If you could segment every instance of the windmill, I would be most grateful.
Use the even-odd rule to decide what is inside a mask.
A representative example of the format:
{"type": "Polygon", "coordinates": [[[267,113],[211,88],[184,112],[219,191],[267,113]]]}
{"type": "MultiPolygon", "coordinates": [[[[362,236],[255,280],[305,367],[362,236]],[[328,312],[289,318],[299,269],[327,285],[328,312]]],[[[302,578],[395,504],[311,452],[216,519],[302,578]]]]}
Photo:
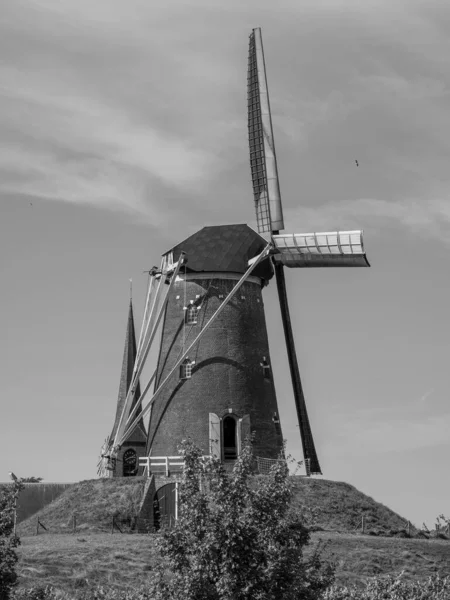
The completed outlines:
{"type": "Polygon", "coordinates": [[[262,291],[275,274],[293,390],[304,456],[308,473],[321,473],[304,398],[290,318],[284,268],[343,267],[368,267],[361,231],[290,234],[281,233],[284,225],[261,32],[257,27],[250,36],[248,72],[248,125],[251,172],[258,232],[243,224],[205,227],[163,254],[160,268],[151,269],[143,319],[133,371],[127,393],[120,407],[104,461],[116,456],[142,418],[150,414],[145,455],[170,460],[182,438],[190,437],[208,453],[230,462],[237,457],[244,441],[251,431],[255,432],[254,452],[261,461],[277,459],[283,446],[276,394],[271,365],[262,291]],[[139,396],[139,380],[151,348],[159,332],[160,336],[157,366],[139,396]],[[147,401],[147,395],[152,386],[154,390],[147,401]]]}

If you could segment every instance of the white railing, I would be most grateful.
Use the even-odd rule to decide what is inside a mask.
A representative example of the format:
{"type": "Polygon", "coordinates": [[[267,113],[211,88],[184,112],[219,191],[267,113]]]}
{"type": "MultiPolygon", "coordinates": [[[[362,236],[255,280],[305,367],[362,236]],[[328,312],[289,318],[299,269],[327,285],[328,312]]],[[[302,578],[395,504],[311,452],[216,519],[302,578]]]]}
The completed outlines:
{"type": "Polygon", "coordinates": [[[181,456],[152,456],[150,457],[139,457],[139,466],[144,466],[144,473],[148,478],[153,473],[164,473],[167,477],[172,470],[181,471],[184,463],[181,456]]]}
{"type": "MultiPolygon", "coordinates": [[[[139,466],[144,466],[144,476],[150,477],[151,474],[163,473],[168,477],[172,471],[179,472],[183,469],[184,462],[181,456],[145,456],[143,457],[139,457],[139,466]]],[[[204,456],[201,458],[206,458],[209,456],[204,456]]]]}

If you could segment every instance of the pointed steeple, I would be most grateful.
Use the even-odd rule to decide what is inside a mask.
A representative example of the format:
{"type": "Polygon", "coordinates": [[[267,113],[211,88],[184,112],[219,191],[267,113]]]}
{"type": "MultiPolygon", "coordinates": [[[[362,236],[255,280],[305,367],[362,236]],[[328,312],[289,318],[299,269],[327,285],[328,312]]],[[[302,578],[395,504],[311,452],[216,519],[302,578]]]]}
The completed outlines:
{"type": "MultiPolygon", "coordinates": [[[[124,351],[118,397],[117,403],[116,416],[110,439],[113,440],[117,429],[122,411],[132,379],[134,365],[137,352],[132,301],[130,296],[129,309],[124,351]]],[[[147,436],[142,419],[137,425],[132,433],[127,440],[129,442],[139,442],[146,441],[147,436]]],[[[141,394],[139,382],[138,383],[132,409],[135,406],[141,394]]]]}

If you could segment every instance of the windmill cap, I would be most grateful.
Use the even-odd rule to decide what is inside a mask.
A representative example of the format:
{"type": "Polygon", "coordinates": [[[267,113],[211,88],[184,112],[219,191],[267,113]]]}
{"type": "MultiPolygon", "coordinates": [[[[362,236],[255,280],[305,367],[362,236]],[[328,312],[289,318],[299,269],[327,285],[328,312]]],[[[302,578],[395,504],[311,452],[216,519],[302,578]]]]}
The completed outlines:
{"type": "MultiPolygon", "coordinates": [[[[174,262],[178,260],[181,252],[185,252],[188,260],[186,267],[187,272],[200,272],[245,273],[248,268],[248,261],[260,254],[267,244],[266,240],[246,224],[237,224],[233,225],[206,226],[169,250],[166,254],[172,251],[174,262]]],[[[272,265],[269,260],[265,260],[255,268],[251,274],[268,281],[273,275],[272,265]]]]}

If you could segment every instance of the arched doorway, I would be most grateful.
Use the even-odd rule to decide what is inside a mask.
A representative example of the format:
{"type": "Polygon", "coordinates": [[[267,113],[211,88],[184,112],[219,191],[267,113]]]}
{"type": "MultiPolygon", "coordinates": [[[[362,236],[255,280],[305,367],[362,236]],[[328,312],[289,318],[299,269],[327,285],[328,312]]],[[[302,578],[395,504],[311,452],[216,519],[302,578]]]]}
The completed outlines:
{"type": "Polygon", "coordinates": [[[137,457],[136,450],[129,448],[131,449],[126,450],[123,456],[123,476],[125,477],[136,476],[138,471],[137,457]]]}
{"type": "Polygon", "coordinates": [[[237,423],[236,419],[232,416],[228,415],[223,420],[223,455],[225,460],[235,460],[237,457],[237,423]]]}
{"type": "Polygon", "coordinates": [[[173,527],[178,515],[177,511],[178,493],[178,483],[174,482],[165,485],[158,489],[154,495],[153,508],[154,526],[157,531],[162,527],[173,527]]]}

